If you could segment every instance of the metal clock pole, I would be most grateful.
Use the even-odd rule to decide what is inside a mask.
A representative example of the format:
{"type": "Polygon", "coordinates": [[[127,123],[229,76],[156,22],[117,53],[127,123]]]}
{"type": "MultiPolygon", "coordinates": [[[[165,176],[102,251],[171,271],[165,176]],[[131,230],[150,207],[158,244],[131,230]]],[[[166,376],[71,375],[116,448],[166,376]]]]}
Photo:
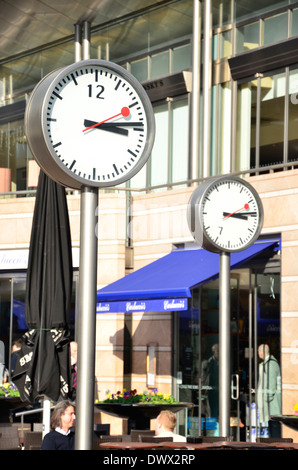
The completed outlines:
{"type": "Polygon", "coordinates": [[[76,421],[75,446],[76,450],[92,450],[93,435],[95,368],[95,340],[96,318],[96,286],[97,264],[97,240],[96,233],[98,194],[98,188],[83,187],[81,191],[81,218],[80,241],[80,263],[79,286],[79,303],[78,334],[78,378],[76,400],[76,421]]]}
{"type": "MultiPolygon", "coordinates": [[[[96,319],[96,300],[97,278],[97,238],[96,234],[98,195],[98,189],[91,187],[84,187],[81,189],[80,226],[80,250],[79,293],[78,332],[78,368],[77,383],[76,406],[76,422],[75,445],[75,450],[92,450],[93,434],[94,408],[95,364],[95,341],[96,319]]],[[[84,59],[87,59],[88,50],[86,46],[89,36],[89,32],[88,23],[83,24],[84,59]]]]}
{"type": "Polygon", "coordinates": [[[227,437],[229,436],[230,406],[230,253],[226,252],[220,252],[220,259],[219,286],[219,392],[219,432],[220,436],[227,437]]]}

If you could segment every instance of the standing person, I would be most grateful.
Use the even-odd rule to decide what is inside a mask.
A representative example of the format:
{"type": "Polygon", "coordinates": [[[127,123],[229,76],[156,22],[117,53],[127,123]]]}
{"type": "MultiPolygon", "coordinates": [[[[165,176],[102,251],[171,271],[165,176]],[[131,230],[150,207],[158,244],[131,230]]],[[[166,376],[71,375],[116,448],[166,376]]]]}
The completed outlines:
{"type": "Polygon", "coordinates": [[[70,429],[74,426],[75,416],[75,409],[73,405],[70,401],[66,400],[64,401],[58,402],[53,412],[50,425],[51,427],[51,431],[45,435],[42,443],[41,450],[74,450],[75,437],[74,432],[70,429]]]}
{"type": "Polygon", "coordinates": [[[203,361],[202,366],[202,374],[203,406],[202,410],[204,415],[208,417],[210,416],[218,419],[219,411],[219,344],[214,344],[211,349],[212,353],[211,357],[207,360],[203,361]]]}
{"type": "Polygon", "coordinates": [[[156,420],[155,427],[155,433],[156,437],[172,437],[174,442],[186,442],[186,438],[183,436],[174,433],[174,429],[176,425],[176,417],[174,413],[168,410],[161,411],[156,420]]]}
{"type": "Polygon", "coordinates": [[[11,375],[12,377],[15,367],[16,363],[18,358],[19,352],[21,349],[22,344],[23,342],[22,338],[18,338],[20,339],[15,340],[12,345],[11,356],[11,375]]]}
{"type": "Polygon", "coordinates": [[[261,427],[268,427],[269,437],[281,437],[281,428],[280,423],[270,420],[270,416],[281,414],[281,378],[280,367],[274,356],[270,354],[269,346],[266,344],[261,344],[258,349],[259,358],[263,361],[259,365],[259,372],[257,392],[257,401],[259,412],[259,416],[261,427]]]}
{"type": "Polygon", "coordinates": [[[5,365],[5,349],[4,342],[2,341],[0,341],[0,384],[6,383],[7,381],[8,375],[8,371],[5,365]]]}

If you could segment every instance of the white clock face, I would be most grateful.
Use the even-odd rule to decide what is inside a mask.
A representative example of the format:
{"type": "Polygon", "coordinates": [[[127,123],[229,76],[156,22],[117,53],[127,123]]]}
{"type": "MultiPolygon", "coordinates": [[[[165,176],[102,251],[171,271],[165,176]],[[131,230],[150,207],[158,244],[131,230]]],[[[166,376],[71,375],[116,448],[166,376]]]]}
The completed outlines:
{"type": "Polygon", "coordinates": [[[262,210],[259,199],[254,190],[239,179],[226,179],[220,179],[208,188],[203,198],[201,208],[201,216],[203,227],[205,234],[212,244],[225,251],[239,251],[250,245],[254,241],[258,235],[260,230],[260,222],[262,210]]]}
{"type": "Polygon", "coordinates": [[[44,171],[55,179],[55,175],[50,174],[54,162],[58,170],[58,180],[64,172],[70,181],[74,179],[78,184],[94,186],[113,186],[127,180],[137,173],[147,161],[153,145],[155,126],[151,103],[144,89],[131,74],[118,65],[109,62],[97,60],[86,60],[74,64],[44,80],[39,89],[47,89],[33,93],[32,103],[28,108],[28,141],[33,154],[44,171]],[[41,100],[41,132],[44,143],[43,145],[36,131],[36,113],[41,100]],[[45,157],[41,146],[45,145],[49,156],[45,157]]]}

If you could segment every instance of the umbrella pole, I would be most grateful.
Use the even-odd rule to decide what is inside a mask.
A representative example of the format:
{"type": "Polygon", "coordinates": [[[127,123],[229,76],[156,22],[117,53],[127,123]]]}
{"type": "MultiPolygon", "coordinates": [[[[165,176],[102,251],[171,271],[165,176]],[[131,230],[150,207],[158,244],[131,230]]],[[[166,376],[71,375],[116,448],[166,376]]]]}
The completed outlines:
{"type": "Polygon", "coordinates": [[[50,413],[51,403],[49,399],[45,397],[44,396],[43,403],[43,437],[48,433],[50,432],[50,413]]]}

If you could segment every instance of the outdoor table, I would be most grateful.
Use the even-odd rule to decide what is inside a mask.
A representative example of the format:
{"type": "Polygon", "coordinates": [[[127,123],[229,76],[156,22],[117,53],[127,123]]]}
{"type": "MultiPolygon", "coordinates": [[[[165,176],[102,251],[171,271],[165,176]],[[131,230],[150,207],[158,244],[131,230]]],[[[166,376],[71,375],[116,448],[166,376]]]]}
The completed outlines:
{"type": "Polygon", "coordinates": [[[229,450],[298,450],[298,444],[290,443],[279,443],[281,442],[273,443],[260,443],[236,441],[215,441],[215,442],[197,443],[199,444],[183,442],[159,442],[155,443],[135,442],[106,442],[99,445],[101,449],[112,450],[146,450],[162,448],[162,449],[195,451],[204,450],[218,450],[222,449],[229,450]]]}

